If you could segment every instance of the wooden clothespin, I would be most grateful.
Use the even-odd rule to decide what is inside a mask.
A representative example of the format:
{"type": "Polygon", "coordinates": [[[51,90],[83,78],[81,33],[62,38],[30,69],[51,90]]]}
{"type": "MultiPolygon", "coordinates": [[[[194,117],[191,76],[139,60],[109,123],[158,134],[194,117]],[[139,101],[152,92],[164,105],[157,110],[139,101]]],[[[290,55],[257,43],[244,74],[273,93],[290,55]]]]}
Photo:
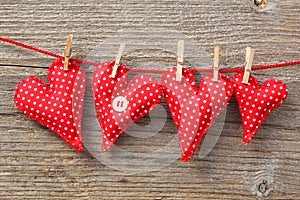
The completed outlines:
{"type": "Polygon", "coordinates": [[[246,62],[244,74],[243,78],[242,83],[247,84],[248,84],[249,79],[252,65],[253,64],[253,60],[255,51],[251,47],[247,47],[246,52],[246,62]]]}
{"type": "Polygon", "coordinates": [[[216,45],[214,51],[214,66],[213,70],[214,72],[213,81],[218,81],[219,71],[219,59],[220,49],[220,45],[216,45]]]}
{"type": "Polygon", "coordinates": [[[68,35],[67,38],[66,46],[65,55],[64,66],[64,70],[68,70],[69,60],[71,56],[71,47],[73,35],[68,35]]]}
{"type": "Polygon", "coordinates": [[[176,77],[176,81],[177,81],[181,82],[182,76],[183,60],[184,62],[183,56],[184,58],[184,40],[179,40],[178,42],[177,59],[177,66],[176,77]]]}
{"type": "Polygon", "coordinates": [[[112,72],[110,76],[111,78],[115,78],[116,73],[118,68],[120,64],[121,59],[124,52],[125,47],[125,43],[121,43],[119,49],[118,53],[115,60],[115,64],[114,64],[112,72]]]}

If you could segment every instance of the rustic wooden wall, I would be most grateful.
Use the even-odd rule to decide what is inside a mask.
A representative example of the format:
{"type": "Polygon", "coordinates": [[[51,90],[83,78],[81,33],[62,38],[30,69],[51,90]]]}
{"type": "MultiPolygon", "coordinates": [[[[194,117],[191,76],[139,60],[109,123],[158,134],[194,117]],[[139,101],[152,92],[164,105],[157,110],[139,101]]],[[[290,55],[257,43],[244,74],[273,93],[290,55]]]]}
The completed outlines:
{"type": "MultiPolygon", "coordinates": [[[[190,163],[183,163],[178,159],[166,167],[155,172],[132,174],[112,169],[97,160],[87,153],[76,153],[53,133],[29,119],[18,111],[13,102],[14,89],[21,80],[30,75],[38,76],[46,80],[47,67],[55,60],[50,57],[26,50],[8,44],[0,43],[0,199],[7,199],[150,199],[257,199],[300,199],[300,135],[299,131],[300,111],[299,93],[300,73],[299,66],[253,72],[260,82],[272,77],[285,81],[289,89],[289,96],[285,103],[269,116],[250,145],[244,146],[241,141],[242,129],[241,120],[234,97],[227,110],[226,120],[221,136],[216,145],[209,155],[201,159],[197,155],[190,163]]],[[[148,28],[154,30],[160,28],[178,32],[200,44],[198,58],[212,58],[213,46],[218,43],[222,46],[221,66],[242,66],[245,46],[253,46],[256,50],[254,65],[275,63],[300,59],[300,4],[298,0],[271,0],[267,10],[257,11],[248,0],[218,0],[214,1],[180,0],[151,1],[133,0],[106,0],[40,1],[26,0],[22,1],[0,0],[0,35],[60,54],[64,51],[65,38],[69,34],[74,34],[73,55],[85,58],[99,45],[122,31],[130,31],[136,36],[136,30],[148,28]]],[[[160,52],[152,56],[146,51],[126,56],[125,60],[129,63],[133,60],[141,64],[146,59],[154,61],[163,59],[172,66],[174,55],[160,52]]],[[[142,140],[123,140],[119,143],[143,148],[142,140]]],[[[167,134],[176,134],[175,127],[170,119],[163,131],[167,134]]],[[[154,149],[163,146],[165,140],[157,137],[151,145],[154,149]]],[[[101,52],[109,57],[116,52],[117,44],[112,44],[115,49],[101,52]]],[[[163,45],[169,40],[158,40],[169,36],[157,35],[158,44],[163,45]]],[[[196,55],[190,54],[190,58],[198,60],[196,55]]],[[[139,44],[129,44],[134,47],[139,44]]]]}

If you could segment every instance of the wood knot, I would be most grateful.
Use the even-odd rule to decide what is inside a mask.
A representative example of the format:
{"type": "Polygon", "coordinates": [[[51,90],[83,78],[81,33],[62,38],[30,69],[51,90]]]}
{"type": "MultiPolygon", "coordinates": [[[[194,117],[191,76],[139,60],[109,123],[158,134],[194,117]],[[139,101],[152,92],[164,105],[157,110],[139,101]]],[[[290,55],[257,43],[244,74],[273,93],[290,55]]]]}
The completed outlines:
{"type": "Polygon", "coordinates": [[[262,180],[264,181],[262,183],[258,185],[258,191],[263,194],[266,192],[267,192],[268,188],[268,185],[266,180],[262,180]]]}
{"type": "Polygon", "coordinates": [[[267,1],[268,0],[253,0],[254,4],[259,8],[262,9],[266,7],[267,1]]]}
{"type": "Polygon", "coordinates": [[[119,182],[124,183],[130,182],[129,181],[129,180],[125,178],[123,178],[119,180],[119,182]]]}

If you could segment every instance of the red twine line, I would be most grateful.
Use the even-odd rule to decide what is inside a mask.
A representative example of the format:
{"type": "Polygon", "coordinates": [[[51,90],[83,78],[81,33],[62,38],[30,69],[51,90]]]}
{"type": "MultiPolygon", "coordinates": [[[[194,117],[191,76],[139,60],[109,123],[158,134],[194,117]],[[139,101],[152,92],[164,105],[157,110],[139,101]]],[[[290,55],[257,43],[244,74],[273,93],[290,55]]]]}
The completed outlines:
{"type": "MultiPolygon", "coordinates": [[[[7,38],[1,37],[0,36],[0,40],[4,42],[12,44],[27,49],[43,54],[60,59],[64,59],[66,57],[47,51],[19,42],[7,38]]],[[[252,67],[251,71],[253,71],[276,68],[292,66],[296,65],[300,65],[300,60],[298,61],[286,62],[282,63],[266,65],[252,67]]],[[[166,72],[166,70],[146,69],[130,68],[130,70],[135,72],[156,73],[162,73],[166,72]]],[[[76,58],[72,58],[69,60],[79,63],[91,65],[95,66],[99,66],[100,63],[93,62],[76,58]]],[[[243,72],[245,68],[239,67],[241,68],[227,69],[220,69],[219,72],[222,73],[234,73],[243,72]]],[[[213,70],[211,69],[191,69],[192,72],[210,72],[213,70]]]]}

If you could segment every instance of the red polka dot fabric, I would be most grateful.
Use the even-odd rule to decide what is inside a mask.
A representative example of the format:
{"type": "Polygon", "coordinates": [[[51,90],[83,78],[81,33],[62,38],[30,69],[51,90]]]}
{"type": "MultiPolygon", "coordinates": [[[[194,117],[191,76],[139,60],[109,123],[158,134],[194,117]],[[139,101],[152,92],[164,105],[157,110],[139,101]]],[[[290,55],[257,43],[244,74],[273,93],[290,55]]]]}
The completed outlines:
{"type": "Polygon", "coordinates": [[[243,77],[243,73],[239,73],[233,77],[234,89],[234,93],[238,102],[241,115],[244,129],[243,139],[244,143],[249,143],[261,126],[268,115],[275,109],[282,104],[287,97],[288,91],[286,86],[283,82],[274,79],[266,81],[260,86],[257,80],[254,76],[250,75],[248,84],[243,84],[242,81],[243,77]]]}
{"type": "Polygon", "coordinates": [[[179,142],[182,152],[182,161],[185,162],[189,161],[200,144],[201,141],[216,118],[226,107],[231,98],[233,91],[233,87],[230,78],[224,75],[220,75],[219,81],[215,82],[213,80],[213,75],[209,74],[202,78],[198,89],[193,73],[187,69],[183,69],[183,77],[180,83],[176,81],[176,69],[172,69],[162,75],[162,82],[166,101],[170,110],[173,119],[177,127],[179,136],[178,135],[179,142]]]}
{"type": "MultiPolygon", "coordinates": [[[[186,162],[190,160],[199,146],[202,140],[220,113],[224,111],[234,93],[238,102],[244,129],[243,139],[244,143],[249,143],[256,133],[268,115],[275,109],[282,104],[287,97],[288,93],[286,85],[282,82],[274,79],[266,81],[260,86],[257,80],[251,74],[247,85],[242,83],[243,73],[236,74],[232,80],[226,75],[219,74],[219,81],[213,81],[213,74],[208,74],[202,78],[198,87],[193,73],[187,69],[183,68],[183,77],[181,82],[176,81],[176,69],[171,69],[163,74],[160,83],[152,77],[147,75],[136,75],[129,81],[129,68],[122,64],[118,68],[115,78],[111,77],[114,61],[109,61],[100,64],[94,71],[92,79],[92,88],[98,119],[102,129],[102,151],[109,151],[118,138],[130,125],[151,112],[161,101],[163,92],[173,120],[177,126],[179,143],[182,153],[182,161],[186,162]]],[[[64,60],[57,60],[50,67],[48,71],[48,78],[49,86],[36,77],[31,76],[24,80],[17,86],[14,98],[16,106],[26,115],[56,133],[69,145],[79,152],[84,151],[81,136],[81,120],[86,81],[85,72],[74,62],[70,62],[68,71],[64,71],[64,60]]]]}
{"type": "Polygon", "coordinates": [[[14,99],[16,105],[19,109],[22,112],[30,118],[45,126],[52,131],[58,134],[66,143],[79,152],[83,152],[83,146],[81,138],[81,122],[83,102],[86,83],[86,77],[84,71],[75,63],[69,63],[69,71],[63,71],[64,64],[63,60],[56,60],[50,67],[48,71],[48,81],[50,86],[46,85],[43,81],[36,77],[31,76],[21,82],[16,89],[14,99]]]}
{"type": "Polygon", "coordinates": [[[129,69],[124,66],[126,65],[119,65],[115,78],[110,77],[114,64],[113,60],[101,64],[94,70],[92,81],[92,86],[96,109],[98,116],[99,122],[102,128],[102,151],[106,151],[110,150],[115,142],[126,129],[133,123],[152,111],[160,103],[162,96],[162,86],[155,79],[150,76],[144,75],[136,75],[128,83],[128,73],[129,69]]]}

